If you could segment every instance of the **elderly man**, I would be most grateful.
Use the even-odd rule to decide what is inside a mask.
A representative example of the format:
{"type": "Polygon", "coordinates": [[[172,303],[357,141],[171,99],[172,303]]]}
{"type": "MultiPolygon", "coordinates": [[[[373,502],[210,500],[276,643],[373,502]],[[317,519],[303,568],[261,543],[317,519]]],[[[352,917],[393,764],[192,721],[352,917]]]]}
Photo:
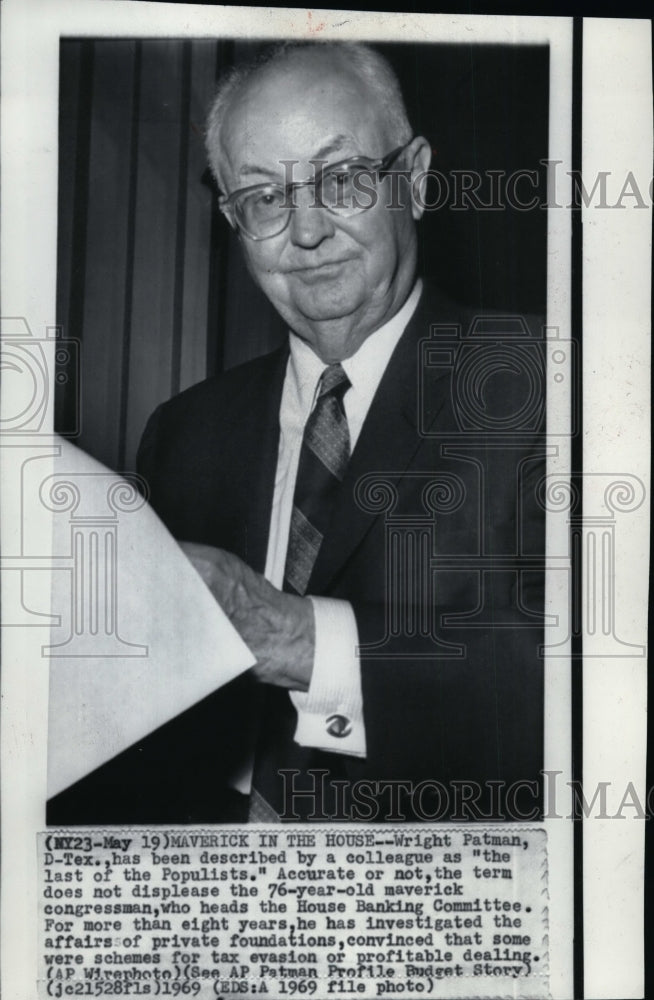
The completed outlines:
{"type": "MultiPolygon", "coordinates": [[[[412,134],[397,80],[382,56],[364,45],[307,44],[277,47],[253,65],[237,68],[221,82],[208,122],[207,144],[225,218],[238,234],[250,273],[288,325],[289,340],[281,349],[192,388],[160,407],[147,424],[138,463],[149,484],[153,503],[257,658],[253,670],[166,726],[157,744],[169,796],[152,820],[425,819],[533,816],[542,741],[540,626],[542,573],[517,573],[517,554],[542,555],[542,526],[531,488],[543,473],[538,428],[502,445],[481,426],[469,428],[452,383],[452,363],[424,353],[432,324],[445,325],[452,358],[452,340],[470,329],[475,313],[453,305],[417,277],[417,224],[423,214],[431,148],[426,139],[412,134]],[[491,793],[521,781],[513,815],[491,793]]],[[[481,379],[488,430],[522,409],[524,386],[510,361],[481,379]]]]}

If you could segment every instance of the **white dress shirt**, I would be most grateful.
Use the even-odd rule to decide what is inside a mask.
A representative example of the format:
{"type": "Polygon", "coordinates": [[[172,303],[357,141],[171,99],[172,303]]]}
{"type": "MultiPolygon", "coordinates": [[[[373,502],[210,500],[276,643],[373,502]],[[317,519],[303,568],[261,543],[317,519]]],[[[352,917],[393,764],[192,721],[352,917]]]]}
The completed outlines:
{"type": "MultiPolygon", "coordinates": [[[[357,626],[352,607],[347,601],[311,596],[315,617],[315,648],[313,670],[308,691],[289,693],[299,717],[294,739],[298,744],[363,757],[366,751],[357,626]],[[330,720],[335,714],[345,718],[344,735],[333,735],[329,730],[330,720]]],[[[280,407],[280,436],[265,574],[273,585],[282,588],[295,486],[304,428],[315,402],[319,379],[326,365],[305,341],[290,333],[290,351],[280,407]]],[[[363,424],[391,355],[414,312],[421,294],[422,284],[418,281],[403,307],[385,324],[365,340],[356,353],[341,363],[351,384],[344,396],[344,407],[348,423],[351,448],[353,452],[363,424]]]]}

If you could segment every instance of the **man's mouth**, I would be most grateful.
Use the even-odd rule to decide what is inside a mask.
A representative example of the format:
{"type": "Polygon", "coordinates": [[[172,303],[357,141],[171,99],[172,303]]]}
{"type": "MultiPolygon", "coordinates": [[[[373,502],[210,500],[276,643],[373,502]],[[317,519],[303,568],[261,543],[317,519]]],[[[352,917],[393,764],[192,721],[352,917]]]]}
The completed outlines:
{"type": "Polygon", "coordinates": [[[327,261],[319,263],[290,269],[287,273],[291,274],[306,283],[318,282],[324,280],[329,280],[339,276],[344,267],[352,263],[349,258],[331,261],[327,261]]]}

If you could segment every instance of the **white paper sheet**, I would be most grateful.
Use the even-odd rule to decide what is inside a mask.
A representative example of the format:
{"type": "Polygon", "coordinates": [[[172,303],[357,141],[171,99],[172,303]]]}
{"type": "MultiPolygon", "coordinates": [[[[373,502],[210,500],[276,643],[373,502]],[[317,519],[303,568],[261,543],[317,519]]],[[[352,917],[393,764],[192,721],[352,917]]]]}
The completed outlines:
{"type": "Polygon", "coordinates": [[[254,658],[178,545],[133,486],[63,439],[60,456],[54,459],[53,472],[42,481],[39,493],[43,506],[52,510],[53,538],[52,613],[60,618],[43,653],[50,658],[50,688],[48,742],[48,795],[53,796],[253,665],[254,658]]]}

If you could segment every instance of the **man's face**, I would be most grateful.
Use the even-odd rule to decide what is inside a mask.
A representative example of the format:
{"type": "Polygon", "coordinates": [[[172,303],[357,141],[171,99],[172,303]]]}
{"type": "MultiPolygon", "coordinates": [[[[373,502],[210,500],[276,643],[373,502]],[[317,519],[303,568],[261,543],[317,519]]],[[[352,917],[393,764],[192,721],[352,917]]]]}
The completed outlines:
{"type": "MultiPolygon", "coordinates": [[[[401,306],[412,286],[416,264],[415,221],[420,213],[402,185],[404,208],[386,208],[387,191],[384,185],[373,208],[351,217],[339,217],[316,205],[311,187],[296,190],[289,226],[279,235],[257,242],[242,234],[242,245],[252,275],[283,318],[326,362],[338,361],[353,354],[363,341],[401,306]]],[[[358,154],[380,160],[395,146],[384,127],[383,110],[361,81],[334,54],[316,53],[315,58],[297,56],[255,77],[228,110],[222,131],[222,183],[227,194],[254,184],[288,181],[283,161],[294,160],[293,180],[302,181],[314,178],[313,159],[335,163],[358,154]]],[[[420,166],[425,170],[429,160],[423,150],[420,166]]],[[[397,169],[412,168],[400,156],[397,169]]]]}

